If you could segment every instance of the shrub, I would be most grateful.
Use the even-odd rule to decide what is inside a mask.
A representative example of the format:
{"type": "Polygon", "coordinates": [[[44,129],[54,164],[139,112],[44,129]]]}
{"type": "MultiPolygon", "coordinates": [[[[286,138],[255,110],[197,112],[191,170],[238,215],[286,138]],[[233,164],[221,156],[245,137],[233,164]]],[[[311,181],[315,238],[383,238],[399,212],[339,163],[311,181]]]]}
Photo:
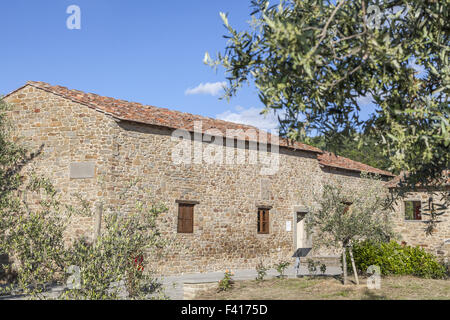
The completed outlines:
{"type": "Polygon", "coordinates": [[[311,259],[307,259],[307,267],[310,275],[315,275],[317,271],[317,267],[320,262],[315,262],[315,261],[311,259]]]}
{"type": "Polygon", "coordinates": [[[226,270],[224,276],[225,277],[221,280],[219,280],[219,286],[218,290],[221,291],[226,291],[232,288],[234,284],[234,280],[232,278],[233,275],[235,274],[228,270],[226,270]]]}
{"type": "MultiPolygon", "coordinates": [[[[426,278],[446,278],[446,271],[444,266],[438,262],[435,256],[418,247],[413,247],[405,245],[401,245],[394,241],[381,243],[377,243],[369,241],[361,241],[353,244],[353,252],[355,263],[358,273],[365,274],[367,269],[370,265],[376,265],[380,267],[382,275],[411,275],[426,278]]],[[[347,263],[350,268],[351,260],[347,253],[347,263]]]]}
{"type": "Polygon", "coordinates": [[[274,266],[279,274],[279,277],[282,278],[286,269],[290,264],[290,262],[283,260],[274,266]]]}
{"type": "Polygon", "coordinates": [[[322,263],[320,266],[320,270],[323,276],[324,275],[325,275],[327,268],[326,264],[322,263]]]}
{"type": "Polygon", "coordinates": [[[120,299],[125,297],[129,299],[141,299],[156,298],[162,295],[161,286],[150,269],[145,267],[147,263],[166,242],[162,237],[156,225],[157,216],[166,210],[165,206],[151,204],[137,203],[136,210],[123,215],[120,211],[111,211],[103,215],[104,226],[95,241],[82,237],[78,238],[72,243],[65,243],[63,235],[70,221],[72,215],[85,215],[83,210],[62,204],[52,184],[42,177],[31,176],[26,191],[40,194],[42,199],[37,211],[28,211],[24,203],[18,201],[18,205],[7,210],[0,210],[0,247],[9,256],[14,258],[14,263],[4,266],[7,272],[16,272],[17,276],[0,289],[0,294],[10,294],[21,293],[31,298],[50,299],[49,292],[52,286],[60,286],[66,288],[55,299],[120,299]]]}
{"type": "Polygon", "coordinates": [[[445,263],[444,261],[444,266],[446,270],[447,276],[448,277],[450,277],[450,262],[446,261],[445,263]]]}
{"type": "Polygon", "coordinates": [[[320,270],[321,274],[324,275],[325,275],[327,269],[326,264],[322,263],[319,261],[315,261],[312,259],[307,259],[307,267],[310,275],[316,275],[318,270],[320,270]]]}

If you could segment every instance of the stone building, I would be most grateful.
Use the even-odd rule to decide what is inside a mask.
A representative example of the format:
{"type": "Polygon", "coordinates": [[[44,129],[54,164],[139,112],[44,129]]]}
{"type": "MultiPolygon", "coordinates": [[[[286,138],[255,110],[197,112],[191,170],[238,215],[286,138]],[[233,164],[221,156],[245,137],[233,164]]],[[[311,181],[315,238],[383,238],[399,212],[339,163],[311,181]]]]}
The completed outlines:
{"type": "MultiPolygon", "coordinates": [[[[49,177],[61,194],[66,203],[75,203],[77,197],[82,197],[93,206],[101,202],[107,210],[131,211],[137,200],[149,199],[166,204],[169,210],[157,219],[162,233],[172,240],[169,253],[155,265],[163,273],[219,271],[228,268],[254,268],[260,259],[268,263],[290,258],[297,248],[310,246],[310,240],[306,235],[303,217],[315,202],[324,183],[335,183],[351,188],[359,188],[362,183],[372,183],[359,177],[362,171],[379,174],[386,180],[392,179],[393,174],[342,157],[338,157],[306,144],[285,140],[261,131],[253,127],[100,96],[38,82],[30,82],[3,98],[12,105],[9,115],[14,125],[16,139],[30,150],[41,150],[40,155],[30,165],[34,170],[49,177]]],[[[93,217],[79,217],[71,224],[67,237],[93,236],[93,217]]],[[[448,217],[447,212],[446,228],[439,240],[449,238],[448,217]]],[[[410,237],[411,244],[422,239],[410,237]]]]}

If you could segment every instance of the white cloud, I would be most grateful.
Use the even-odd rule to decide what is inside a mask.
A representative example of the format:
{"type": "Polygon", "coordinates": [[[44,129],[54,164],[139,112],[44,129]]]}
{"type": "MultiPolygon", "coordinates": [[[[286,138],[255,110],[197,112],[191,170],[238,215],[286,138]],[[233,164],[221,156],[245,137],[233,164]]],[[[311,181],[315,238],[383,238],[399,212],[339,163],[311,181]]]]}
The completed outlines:
{"type": "Polygon", "coordinates": [[[236,106],[234,112],[229,110],[215,116],[218,119],[233,122],[247,125],[251,125],[256,127],[262,130],[269,131],[272,133],[277,133],[273,130],[277,130],[278,126],[278,119],[276,115],[272,112],[266,115],[260,114],[261,110],[257,108],[253,107],[246,109],[240,106],[236,106]]]}
{"type": "Polygon", "coordinates": [[[206,94],[214,96],[218,95],[223,89],[226,85],[226,82],[218,82],[212,83],[206,82],[208,83],[202,83],[198,85],[198,86],[194,88],[190,88],[185,91],[185,94],[188,95],[202,94],[206,94]]]}
{"type": "Polygon", "coordinates": [[[366,96],[360,96],[356,99],[358,104],[363,107],[366,107],[373,106],[373,98],[371,94],[370,94],[366,96]]]}

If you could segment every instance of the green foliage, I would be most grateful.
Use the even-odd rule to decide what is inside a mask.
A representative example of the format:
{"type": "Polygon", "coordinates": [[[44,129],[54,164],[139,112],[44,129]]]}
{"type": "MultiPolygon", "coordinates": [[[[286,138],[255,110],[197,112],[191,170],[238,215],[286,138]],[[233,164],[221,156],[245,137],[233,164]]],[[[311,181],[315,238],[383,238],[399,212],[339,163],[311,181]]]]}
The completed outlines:
{"type": "MultiPolygon", "coordinates": [[[[7,112],[11,107],[0,98],[0,215],[7,217],[7,219],[0,219],[0,257],[7,262],[9,258],[5,249],[1,244],[1,240],[7,236],[3,232],[12,221],[17,219],[17,212],[20,205],[20,202],[17,196],[17,192],[22,182],[22,177],[19,171],[36,156],[39,154],[40,150],[34,153],[27,153],[25,149],[13,142],[11,138],[11,125],[7,118],[7,112]]],[[[9,268],[4,269],[0,264],[0,276],[5,276],[9,278],[15,278],[15,272],[9,268]]],[[[22,221],[29,227],[29,221],[22,221]]],[[[29,218],[36,220],[36,216],[29,218]]],[[[45,241],[52,241],[51,237],[45,241]]]]}
{"type": "MultiPolygon", "coordinates": [[[[394,236],[390,220],[390,210],[391,200],[387,195],[383,183],[378,176],[373,176],[363,173],[361,179],[358,190],[350,189],[346,190],[341,187],[334,184],[325,185],[322,194],[316,197],[318,205],[312,208],[311,212],[307,214],[306,219],[307,232],[314,235],[313,247],[318,248],[323,246],[327,247],[331,247],[344,250],[353,241],[359,239],[368,239],[382,241],[390,238],[394,236]]],[[[343,263],[344,279],[346,285],[347,265],[343,263]]]]}
{"type": "Polygon", "coordinates": [[[326,272],[327,268],[326,264],[322,264],[324,263],[320,264],[320,270],[323,276],[326,272]]]}
{"type": "Polygon", "coordinates": [[[233,275],[235,274],[228,270],[226,270],[224,274],[224,278],[221,280],[219,280],[218,289],[218,291],[226,291],[232,288],[234,284],[234,280],[232,278],[233,275]]]}
{"type": "MultiPolygon", "coordinates": [[[[391,163],[390,158],[383,154],[383,145],[378,140],[371,136],[367,136],[357,133],[353,133],[346,137],[341,137],[341,142],[337,145],[333,144],[328,141],[325,136],[320,135],[303,139],[303,142],[321,149],[335,153],[337,155],[351,159],[383,170],[391,170],[391,163]]],[[[392,171],[395,173],[399,173],[394,170],[392,171]]]]}
{"type": "Polygon", "coordinates": [[[284,277],[284,273],[286,269],[290,264],[290,262],[288,261],[282,260],[274,266],[279,274],[280,279],[281,278],[284,277]]]}
{"type": "Polygon", "coordinates": [[[155,279],[151,271],[144,268],[150,256],[154,256],[156,250],[163,248],[166,242],[161,237],[156,225],[156,217],[167,209],[163,206],[152,205],[147,208],[142,204],[138,204],[135,212],[124,214],[117,212],[106,213],[103,218],[105,225],[100,236],[94,241],[82,237],[69,244],[65,242],[64,234],[73,214],[81,212],[85,214],[85,210],[64,207],[60,202],[55,191],[49,181],[39,177],[33,177],[27,188],[29,192],[38,192],[42,198],[40,202],[41,210],[27,210],[25,204],[13,208],[17,211],[4,210],[0,212],[1,233],[0,245],[9,256],[14,258],[15,264],[6,268],[13,268],[17,273],[17,279],[3,290],[4,292],[24,294],[32,298],[48,298],[48,289],[54,286],[67,287],[57,299],[117,299],[125,297],[129,299],[143,299],[160,297],[161,291],[160,285],[155,279]]]}
{"type": "Polygon", "coordinates": [[[269,270],[269,268],[265,266],[264,265],[262,261],[260,261],[256,266],[257,277],[256,278],[257,281],[263,281],[265,277],[267,274],[267,270],[269,270]]]}
{"type": "MultiPolygon", "coordinates": [[[[45,290],[62,276],[61,272],[64,265],[65,253],[63,238],[66,221],[54,209],[59,210],[58,205],[53,202],[55,195],[54,190],[47,180],[32,176],[30,184],[26,187],[30,191],[40,191],[42,196],[41,209],[36,211],[30,211],[16,198],[14,207],[0,209],[0,246],[4,252],[16,262],[14,270],[17,274],[16,283],[12,284],[7,290],[16,287],[24,294],[37,296],[42,294],[45,290]]],[[[5,269],[11,272],[12,265],[5,265],[5,269]]]]}
{"type": "MultiPolygon", "coordinates": [[[[371,265],[376,265],[380,267],[382,275],[411,275],[419,277],[440,279],[446,277],[446,271],[445,266],[439,263],[435,256],[418,247],[413,247],[405,245],[401,245],[394,241],[377,243],[365,240],[367,241],[355,242],[353,245],[353,253],[357,270],[361,274],[365,274],[367,269],[371,265]]],[[[347,261],[349,268],[351,263],[347,252],[347,261]]]]}
{"type": "Polygon", "coordinates": [[[155,223],[156,217],[167,209],[163,206],[152,206],[146,209],[140,204],[136,212],[125,215],[118,213],[110,214],[105,217],[105,229],[94,245],[82,238],[75,242],[69,253],[69,258],[66,265],[74,265],[80,267],[80,288],[75,288],[64,293],[63,297],[73,299],[119,299],[119,294],[125,291],[128,299],[146,299],[151,294],[159,293],[160,285],[149,270],[145,270],[146,261],[165,245],[166,241],[161,238],[155,223]]]}
{"type": "Polygon", "coordinates": [[[307,259],[307,267],[310,275],[316,275],[317,269],[317,268],[320,264],[321,263],[317,261],[317,262],[312,259],[307,259]]]}
{"type": "Polygon", "coordinates": [[[444,261],[443,266],[444,264],[445,271],[446,269],[447,278],[450,278],[450,262],[448,261],[444,261]]]}
{"type": "Polygon", "coordinates": [[[11,193],[17,189],[21,182],[21,178],[19,172],[21,168],[29,159],[26,154],[26,151],[13,142],[10,137],[10,131],[11,127],[6,117],[6,112],[10,107],[0,98],[0,209],[12,205],[11,193]]]}
{"type": "Polygon", "coordinates": [[[2,288],[0,294],[22,293],[31,298],[49,298],[48,290],[55,286],[65,287],[65,291],[56,298],[81,299],[116,299],[125,297],[129,299],[158,298],[162,297],[161,287],[147,267],[147,262],[166,246],[167,240],[163,240],[156,225],[156,219],[159,214],[167,210],[164,206],[138,202],[135,211],[128,214],[112,211],[103,215],[104,225],[98,239],[77,238],[72,244],[64,236],[73,215],[87,216],[92,215],[91,205],[79,195],[80,208],[66,205],[61,201],[60,196],[48,179],[32,174],[22,176],[21,169],[40,152],[30,153],[15,144],[10,137],[10,127],[6,120],[7,105],[0,99],[0,255],[7,254],[11,263],[3,266],[7,273],[16,275],[6,287],[2,288]],[[38,204],[31,209],[28,205],[27,198],[40,199],[38,204]]]}
{"type": "Polygon", "coordinates": [[[227,30],[227,42],[224,53],[219,53],[215,61],[205,54],[205,62],[215,68],[223,65],[229,84],[225,97],[230,98],[245,83],[254,82],[259,92],[260,99],[266,107],[264,113],[279,112],[281,134],[294,139],[303,139],[311,132],[323,133],[328,141],[337,144],[342,137],[349,136],[356,130],[361,130],[383,145],[384,154],[389,157],[392,167],[397,171],[409,171],[408,181],[411,187],[418,182],[440,185],[443,181],[442,172],[449,167],[450,125],[449,95],[450,91],[450,47],[448,22],[450,18],[449,1],[409,0],[394,0],[378,1],[374,0],[340,1],[316,0],[287,0],[271,6],[267,0],[253,0],[251,4],[253,11],[249,30],[236,31],[229,23],[226,14],[220,14],[227,30]],[[370,100],[375,106],[375,110],[367,119],[363,100],[370,100]],[[373,12],[371,5],[376,5],[380,13],[373,12]]]}
{"type": "Polygon", "coordinates": [[[307,267],[310,275],[316,275],[318,270],[319,269],[322,275],[325,275],[325,273],[327,269],[326,264],[322,263],[319,261],[315,261],[312,259],[307,259],[307,267]]]}

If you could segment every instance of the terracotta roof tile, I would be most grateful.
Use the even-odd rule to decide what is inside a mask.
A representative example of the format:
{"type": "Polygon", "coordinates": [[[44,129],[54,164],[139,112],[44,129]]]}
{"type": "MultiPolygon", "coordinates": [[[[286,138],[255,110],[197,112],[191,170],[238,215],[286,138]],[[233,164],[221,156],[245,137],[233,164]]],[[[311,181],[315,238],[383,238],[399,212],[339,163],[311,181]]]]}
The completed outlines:
{"type": "MultiPolygon", "coordinates": [[[[203,133],[211,129],[218,129],[225,137],[227,129],[243,130],[244,131],[251,129],[258,135],[265,132],[255,127],[186,113],[145,105],[138,103],[101,96],[91,93],[86,93],[76,90],[71,90],[65,87],[59,86],[55,86],[42,82],[29,81],[26,85],[35,87],[87,106],[98,111],[108,114],[118,119],[146,124],[185,130],[192,132],[194,131],[194,121],[201,121],[202,125],[203,133]]],[[[297,150],[312,152],[318,154],[318,159],[321,165],[331,167],[359,172],[364,171],[389,176],[395,176],[389,172],[372,167],[371,166],[329,153],[323,151],[313,146],[267,134],[267,142],[271,142],[274,137],[279,138],[278,142],[279,146],[297,150]]],[[[241,139],[250,140],[248,136],[244,135],[241,139]]]]}
{"type": "Polygon", "coordinates": [[[363,171],[382,175],[386,176],[390,176],[394,177],[395,175],[387,171],[379,169],[373,167],[344,157],[338,156],[332,153],[325,152],[322,154],[318,155],[319,162],[321,165],[331,167],[348,170],[361,172],[363,171]]]}
{"type": "MultiPolygon", "coordinates": [[[[216,119],[171,110],[152,106],[148,106],[137,103],[107,97],[103,97],[92,93],[86,93],[76,90],[69,90],[68,88],[59,86],[52,86],[43,82],[28,81],[27,84],[58,95],[97,110],[107,113],[118,119],[136,122],[146,124],[186,130],[192,132],[194,131],[194,121],[201,121],[202,125],[203,133],[211,129],[218,129],[225,137],[227,129],[243,130],[244,131],[251,129],[258,135],[265,132],[252,126],[234,123],[216,119]]],[[[321,153],[321,149],[305,144],[285,139],[279,138],[279,146],[317,153],[321,153]]],[[[267,134],[267,138],[268,142],[272,141],[274,135],[267,134]]],[[[243,136],[244,139],[249,140],[248,137],[243,136]]]]}

